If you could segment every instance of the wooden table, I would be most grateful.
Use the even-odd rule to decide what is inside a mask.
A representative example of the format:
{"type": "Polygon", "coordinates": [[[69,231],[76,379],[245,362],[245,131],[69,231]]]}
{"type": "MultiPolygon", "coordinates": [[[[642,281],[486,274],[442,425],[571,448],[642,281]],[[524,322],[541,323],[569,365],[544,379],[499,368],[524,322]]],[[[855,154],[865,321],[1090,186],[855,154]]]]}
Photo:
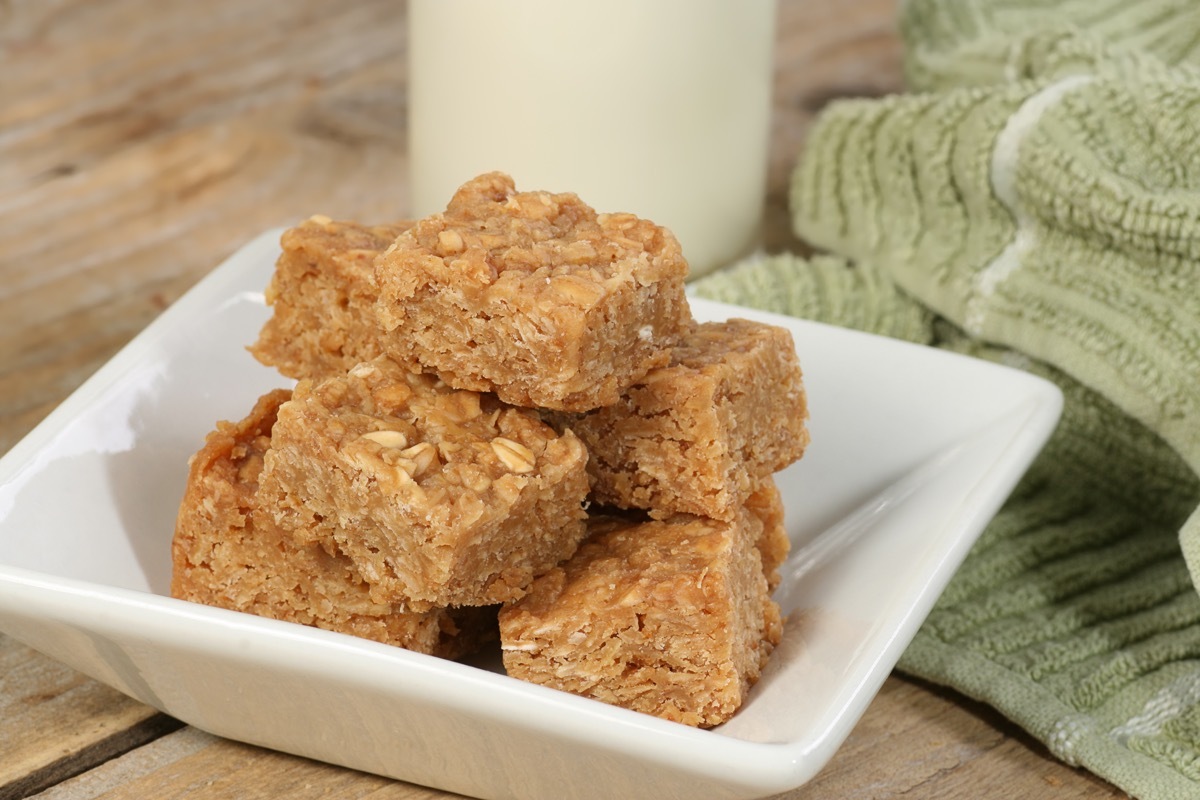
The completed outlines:
{"type": "MultiPolygon", "coordinates": [[[[125,343],[217,263],[256,233],[319,212],[346,219],[387,220],[406,213],[406,21],[402,0],[212,0],[196,4],[121,0],[0,0],[0,452],[4,452],[125,343]]],[[[52,798],[438,798],[450,795],[214,738],[171,719],[0,635],[0,799],[43,791],[52,798]]],[[[1123,796],[1102,781],[1053,761],[1044,749],[991,710],[943,689],[892,676],[838,755],[815,781],[785,797],[1106,798],[1123,796]]],[[[790,238],[783,201],[787,177],[813,115],[832,97],[881,94],[902,89],[895,0],[782,0],[767,245],[773,250],[802,246],[790,238]]]]}

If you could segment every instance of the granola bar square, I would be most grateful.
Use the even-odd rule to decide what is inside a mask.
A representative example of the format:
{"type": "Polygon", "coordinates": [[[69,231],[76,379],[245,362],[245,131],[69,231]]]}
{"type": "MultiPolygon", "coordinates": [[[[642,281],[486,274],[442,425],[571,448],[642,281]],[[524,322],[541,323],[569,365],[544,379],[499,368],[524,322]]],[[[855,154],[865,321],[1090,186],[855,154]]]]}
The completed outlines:
{"type": "Polygon", "coordinates": [[[762,561],[764,573],[768,582],[768,591],[773,592],[781,582],[781,569],[790,551],[791,541],[785,526],[785,511],[781,494],[773,477],[763,478],[746,501],[745,508],[756,517],[762,525],[762,531],[756,543],[762,561]]]}
{"type": "Polygon", "coordinates": [[[375,601],[402,604],[415,611],[444,606],[493,604],[519,597],[532,579],[572,554],[584,534],[587,453],[574,434],[558,434],[531,411],[506,405],[492,395],[451,388],[432,375],[413,373],[384,357],[358,365],[345,375],[299,383],[291,400],[280,408],[260,482],[259,500],[298,540],[346,553],[369,584],[375,601]]]}
{"type": "Polygon", "coordinates": [[[405,221],[376,226],[337,221],[318,215],[282,233],[281,252],[264,296],[273,312],[249,350],[263,365],[275,367],[284,375],[296,379],[344,373],[358,363],[377,357],[382,351],[379,345],[380,327],[374,311],[378,295],[374,273],[374,260],[413,224],[405,221]]]}
{"type": "Polygon", "coordinates": [[[690,725],[709,728],[728,720],[744,702],[783,631],[779,608],[769,597],[760,554],[755,545],[762,533],[762,521],[746,510],[728,522],[684,515],[645,522],[602,516],[589,521],[590,536],[571,559],[536,580],[525,597],[502,608],[499,617],[504,665],[511,676],[690,725]]]}
{"type": "Polygon", "coordinates": [[[648,510],[656,517],[685,513],[731,520],[763,479],[801,458],[809,441],[807,400],[800,366],[790,332],[781,327],[740,319],[697,325],[672,352],[670,363],[651,372],[628,389],[615,404],[584,414],[550,414],[546,417],[558,427],[573,430],[587,445],[593,498],[599,503],[648,510]]]}
{"type": "Polygon", "coordinates": [[[400,362],[416,362],[454,387],[493,392],[513,405],[582,411],[614,403],[626,388],[668,359],[668,348],[693,324],[683,285],[688,268],[677,240],[668,230],[630,214],[598,214],[573,194],[516,191],[512,178],[495,172],[469,181],[456,192],[445,212],[421,220],[398,239],[377,262],[378,316],[386,332],[384,350],[400,362]]]}
{"type": "Polygon", "coordinates": [[[278,390],[261,397],[247,417],[239,422],[221,422],[193,458],[172,544],[172,597],[335,631],[446,658],[457,658],[496,638],[494,608],[435,609],[415,614],[371,599],[368,586],[348,558],[313,544],[298,544],[258,507],[255,494],[278,408],[290,398],[290,391],[278,390]]]}

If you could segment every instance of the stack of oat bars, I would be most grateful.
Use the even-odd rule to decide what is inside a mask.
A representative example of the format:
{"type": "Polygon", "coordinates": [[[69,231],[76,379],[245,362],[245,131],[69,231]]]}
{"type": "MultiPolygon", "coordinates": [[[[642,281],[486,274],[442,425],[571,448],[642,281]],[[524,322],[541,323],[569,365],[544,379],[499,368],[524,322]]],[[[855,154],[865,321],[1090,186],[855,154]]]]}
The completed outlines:
{"type": "Polygon", "coordinates": [[[465,183],[443,213],[412,223],[373,227],[315,217],[286,232],[267,298],[274,312],[250,352],[298,384],[262,396],[244,421],[220,423],[193,459],[174,537],[172,594],[184,599],[338,631],[446,658],[462,657],[498,637],[509,675],[691,725],[711,728],[739,708],[782,633],[779,607],[769,598],[788,548],[781,501],[771,475],[801,457],[808,441],[806,400],[793,342],[785,329],[742,320],[695,324],[683,292],[687,265],[672,234],[630,214],[598,214],[572,194],[517,192],[510,178],[494,172],[465,183]]]}

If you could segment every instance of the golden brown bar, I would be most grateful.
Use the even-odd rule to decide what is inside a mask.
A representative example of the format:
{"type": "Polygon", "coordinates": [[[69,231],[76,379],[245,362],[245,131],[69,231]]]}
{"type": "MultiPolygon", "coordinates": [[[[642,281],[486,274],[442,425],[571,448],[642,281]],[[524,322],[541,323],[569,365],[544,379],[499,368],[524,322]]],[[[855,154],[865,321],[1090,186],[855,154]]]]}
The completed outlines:
{"type": "Polygon", "coordinates": [[[807,400],[792,337],[785,328],[734,318],[725,322],[699,324],[672,353],[670,364],[654,370],[628,390],[615,404],[583,415],[549,414],[555,427],[570,427],[584,442],[590,452],[589,470],[594,500],[604,504],[649,510],[654,517],[685,513],[731,520],[762,480],[801,457],[809,441],[807,400]]]}
{"type": "Polygon", "coordinates": [[[354,367],[347,375],[299,383],[292,400],[280,408],[259,488],[259,502],[275,511],[275,520],[300,540],[344,551],[371,586],[372,597],[379,602],[401,603],[413,611],[451,605],[487,605],[519,597],[530,580],[572,554],[585,534],[582,505],[587,489],[586,452],[574,434],[558,435],[533,412],[506,405],[491,395],[452,389],[431,375],[412,373],[383,357],[354,367]]]}
{"type": "Polygon", "coordinates": [[[785,525],[783,499],[772,476],[761,480],[744,505],[748,511],[756,516],[762,525],[762,532],[756,544],[762,560],[764,573],[768,582],[768,590],[772,592],[777,588],[781,580],[780,570],[790,551],[791,543],[785,525]]]}
{"type": "Polygon", "coordinates": [[[172,549],[173,562],[172,595],[181,599],[327,629],[448,658],[463,656],[496,636],[494,610],[475,608],[408,613],[370,598],[367,585],[348,558],[315,545],[299,545],[256,506],[255,491],[279,406],[289,399],[290,391],[278,390],[262,397],[248,416],[238,423],[222,422],[192,458],[186,492],[180,507],[172,549]]]}
{"type": "Polygon", "coordinates": [[[515,677],[694,726],[711,727],[729,719],[742,704],[781,635],[780,608],[770,599],[756,543],[762,534],[762,523],[754,514],[742,510],[731,523],[683,515],[640,523],[606,516],[589,521],[590,536],[572,559],[536,580],[525,597],[500,609],[500,628],[505,668],[515,677]]]}
{"type": "Polygon", "coordinates": [[[273,314],[260,331],[259,339],[248,349],[264,365],[276,367],[282,374],[295,379],[343,373],[358,363],[380,355],[380,327],[374,310],[378,295],[374,275],[374,259],[413,223],[409,221],[373,227],[316,216],[284,232],[281,238],[282,251],[265,294],[273,314]]]}
{"type": "Polygon", "coordinates": [[[521,406],[583,411],[610,404],[651,368],[667,363],[668,349],[692,324],[683,285],[688,268],[675,237],[665,229],[629,214],[598,214],[573,194],[517,192],[510,177],[495,172],[471,180],[457,191],[444,212],[421,220],[377,261],[378,315],[387,333],[382,346],[398,361],[419,363],[454,387],[496,392],[504,401],[521,406]]]}

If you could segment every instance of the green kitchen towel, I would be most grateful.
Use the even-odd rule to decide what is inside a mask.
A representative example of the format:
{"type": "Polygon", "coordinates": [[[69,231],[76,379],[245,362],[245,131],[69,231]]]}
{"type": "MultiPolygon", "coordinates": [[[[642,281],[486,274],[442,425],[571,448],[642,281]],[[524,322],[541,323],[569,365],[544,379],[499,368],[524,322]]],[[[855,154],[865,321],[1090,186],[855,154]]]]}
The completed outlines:
{"type": "Polygon", "coordinates": [[[695,293],[941,347],[1024,368],[1057,382],[1067,398],[1061,425],[1016,491],[981,537],[901,661],[900,669],[960,690],[1001,710],[1069,764],[1083,766],[1140,798],[1200,798],[1200,430],[1200,3],[1162,0],[909,0],[900,11],[910,94],[875,100],[840,100],[821,113],[798,159],[790,197],[796,232],[827,255],[804,259],[785,254],[743,263],[695,283],[695,293]]]}

